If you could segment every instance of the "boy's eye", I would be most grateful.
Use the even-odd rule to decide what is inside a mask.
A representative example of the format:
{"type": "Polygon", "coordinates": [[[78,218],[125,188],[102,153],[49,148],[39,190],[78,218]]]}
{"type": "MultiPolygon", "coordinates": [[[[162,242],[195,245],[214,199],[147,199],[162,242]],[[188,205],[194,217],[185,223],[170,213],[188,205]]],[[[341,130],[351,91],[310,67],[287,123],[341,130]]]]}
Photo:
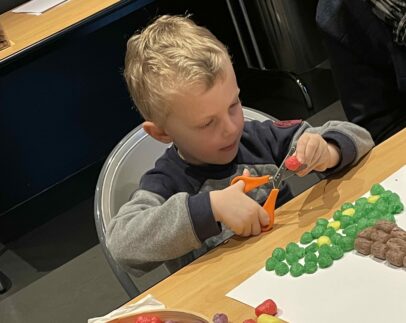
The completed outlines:
{"type": "Polygon", "coordinates": [[[211,120],[201,126],[201,128],[206,128],[210,126],[212,124],[213,120],[211,120]]]}

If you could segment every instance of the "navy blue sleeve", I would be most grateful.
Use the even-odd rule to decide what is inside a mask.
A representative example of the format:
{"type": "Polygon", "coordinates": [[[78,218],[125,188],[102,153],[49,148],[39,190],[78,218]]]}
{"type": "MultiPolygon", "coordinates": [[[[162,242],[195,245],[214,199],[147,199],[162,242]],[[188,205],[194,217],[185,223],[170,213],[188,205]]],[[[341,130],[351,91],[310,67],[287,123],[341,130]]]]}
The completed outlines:
{"type": "Polygon", "coordinates": [[[189,197],[188,204],[189,202],[189,210],[191,219],[197,236],[202,242],[211,237],[217,235],[221,233],[221,227],[217,221],[215,221],[212,211],[210,201],[209,192],[203,192],[189,197]]]}

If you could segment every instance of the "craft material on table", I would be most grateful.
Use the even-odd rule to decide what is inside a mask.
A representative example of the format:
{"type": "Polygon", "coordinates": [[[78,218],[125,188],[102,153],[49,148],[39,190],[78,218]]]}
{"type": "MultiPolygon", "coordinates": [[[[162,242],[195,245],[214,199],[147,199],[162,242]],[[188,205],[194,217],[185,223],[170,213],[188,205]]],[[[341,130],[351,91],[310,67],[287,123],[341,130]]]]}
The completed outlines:
{"type": "Polygon", "coordinates": [[[8,40],[4,30],[0,24],[0,50],[4,49],[10,46],[10,42],[8,40]]]}
{"type": "Polygon", "coordinates": [[[67,0],[32,0],[12,10],[13,13],[25,13],[35,15],[39,15],[52,8],[65,2],[67,2],[67,0]]]}
{"type": "MultiPolygon", "coordinates": [[[[333,323],[337,322],[380,322],[385,321],[393,323],[404,322],[406,315],[406,307],[402,305],[406,288],[406,273],[404,269],[382,264],[382,261],[374,260],[369,256],[361,256],[353,251],[347,253],[331,267],[324,269],[319,269],[315,274],[302,276],[297,278],[288,275],[280,277],[273,272],[266,271],[264,267],[227,294],[227,296],[254,307],[264,299],[271,298],[277,302],[280,313],[279,317],[289,322],[333,323]]],[[[381,183],[384,188],[399,194],[402,202],[406,202],[406,165],[381,183]]],[[[397,225],[406,230],[406,212],[404,211],[396,217],[397,225]]]]}

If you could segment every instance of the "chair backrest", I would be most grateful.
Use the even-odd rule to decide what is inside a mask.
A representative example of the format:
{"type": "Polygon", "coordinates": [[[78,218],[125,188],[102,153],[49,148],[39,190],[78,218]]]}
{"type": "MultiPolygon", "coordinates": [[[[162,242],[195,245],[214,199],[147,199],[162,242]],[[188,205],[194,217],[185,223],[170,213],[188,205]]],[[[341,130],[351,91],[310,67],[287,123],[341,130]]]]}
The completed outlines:
{"type": "MultiPolygon", "coordinates": [[[[116,146],[107,158],[99,176],[96,188],[95,197],[95,221],[98,237],[104,253],[114,273],[129,296],[134,297],[140,293],[139,289],[135,285],[133,280],[118,264],[111,255],[106,245],[106,228],[121,206],[127,202],[132,194],[138,186],[139,181],[142,175],[148,170],[152,168],[155,162],[164,152],[169,145],[158,142],[147,134],[140,125],[125,136],[116,146]]],[[[243,110],[245,120],[257,120],[262,121],[270,119],[277,120],[267,114],[256,110],[244,107],[243,110]]]]}

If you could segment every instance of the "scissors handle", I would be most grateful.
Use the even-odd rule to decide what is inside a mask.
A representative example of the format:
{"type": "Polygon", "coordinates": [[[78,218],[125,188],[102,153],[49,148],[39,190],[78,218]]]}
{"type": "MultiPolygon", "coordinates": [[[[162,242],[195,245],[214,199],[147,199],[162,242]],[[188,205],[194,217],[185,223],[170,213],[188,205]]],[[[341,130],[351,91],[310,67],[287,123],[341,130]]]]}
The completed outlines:
{"type": "Polygon", "coordinates": [[[245,183],[244,192],[246,193],[262,185],[269,183],[271,177],[270,175],[266,175],[264,176],[259,177],[251,176],[237,176],[232,179],[231,184],[232,185],[241,180],[245,183]]]}
{"type": "Polygon", "coordinates": [[[263,206],[263,207],[268,214],[269,218],[269,224],[261,229],[263,232],[268,231],[273,227],[275,216],[274,214],[276,201],[279,191],[279,189],[277,188],[272,189],[272,190],[263,206]]]}

